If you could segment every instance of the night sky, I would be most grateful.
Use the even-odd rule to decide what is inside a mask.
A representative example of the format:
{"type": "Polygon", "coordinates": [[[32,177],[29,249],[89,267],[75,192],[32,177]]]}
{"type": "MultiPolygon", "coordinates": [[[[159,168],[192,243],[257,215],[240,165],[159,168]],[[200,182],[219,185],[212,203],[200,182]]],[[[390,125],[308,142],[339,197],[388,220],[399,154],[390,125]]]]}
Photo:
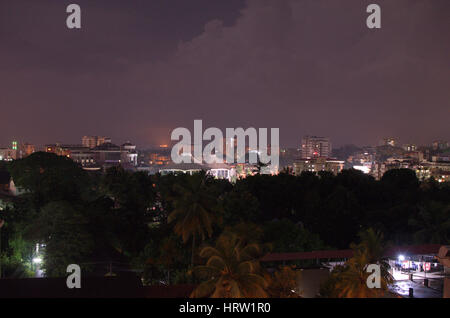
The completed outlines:
{"type": "Polygon", "coordinates": [[[38,144],[59,142],[80,143],[82,135],[107,135],[118,143],[129,140],[143,147],[168,141],[172,130],[179,126],[193,128],[193,119],[202,119],[205,127],[280,127],[281,146],[298,147],[302,135],[309,134],[331,137],[334,145],[353,143],[358,145],[375,144],[383,137],[399,137],[402,142],[428,143],[436,139],[450,139],[450,0],[444,0],[285,0],[46,0],[0,0],[0,147],[8,146],[13,139],[38,144]],[[82,30],[69,30],[66,26],[66,6],[75,2],[82,7],[82,30]],[[382,29],[373,31],[366,27],[366,6],[375,2],[382,7],[382,29]]]}

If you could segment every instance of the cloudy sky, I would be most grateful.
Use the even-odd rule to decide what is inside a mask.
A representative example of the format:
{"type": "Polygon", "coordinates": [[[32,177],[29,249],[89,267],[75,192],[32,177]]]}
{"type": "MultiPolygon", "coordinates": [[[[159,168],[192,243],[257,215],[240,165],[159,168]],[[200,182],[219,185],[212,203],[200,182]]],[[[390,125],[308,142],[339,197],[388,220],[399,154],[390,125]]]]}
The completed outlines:
{"type": "Polygon", "coordinates": [[[193,119],[202,119],[206,127],[280,127],[281,145],[297,147],[303,134],[330,136],[336,146],[351,143],[360,145],[375,144],[383,137],[396,136],[403,142],[428,143],[435,139],[450,139],[450,0],[341,0],[70,0],[0,0],[0,146],[7,146],[12,139],[39,144],[59,142],[79,143],[82,135],[107,135],[118,143],[129,140],[143,146],[168,142],[172,129],[179,127],[193,128],[193,119]],[[82,30],[69,30],[66,26],[66,6],[71,3],[80,4],[82,11],[82,30]],[[366,27],[366,6],[371,3],[380,4],[382,11],[382,29],[371,30],[366,27]]]}

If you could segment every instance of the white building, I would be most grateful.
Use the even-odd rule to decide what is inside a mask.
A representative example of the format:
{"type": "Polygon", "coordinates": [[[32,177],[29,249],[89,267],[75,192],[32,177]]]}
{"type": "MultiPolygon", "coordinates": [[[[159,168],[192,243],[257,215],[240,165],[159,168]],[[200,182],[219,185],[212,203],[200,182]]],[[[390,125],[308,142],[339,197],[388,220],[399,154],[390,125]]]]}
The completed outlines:
{"type": "Polygon", "coordinates": [[[159,169],[159,173],[162,175],[175,174],[188,174],[192,175],[201,171],[206,171],[206,173],[218,179],[225,179],[231,182],[233,177],[236,176],[236,171],[232,166],[225,164],[221,164],[217,163],[213,164],[184,163],[183,163],[179,164],[173,164],[165,166],[159,169]]]}

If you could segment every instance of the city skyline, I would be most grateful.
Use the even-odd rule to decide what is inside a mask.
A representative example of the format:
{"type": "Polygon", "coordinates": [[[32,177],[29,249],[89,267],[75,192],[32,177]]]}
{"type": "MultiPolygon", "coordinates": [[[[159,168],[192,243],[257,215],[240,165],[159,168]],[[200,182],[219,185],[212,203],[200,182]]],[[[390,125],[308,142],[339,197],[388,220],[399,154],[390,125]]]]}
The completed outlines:
{"type": "Polygon", "coordinates": [[[133,1],[76,1],[82,7],[83,25],[81,30],[68,30],[65,26],[65,3],[42,1],[33,4],[21,0],[0,3],[1,20],[0,35],[4,48],[0,53],[0,65],[3,75],[0,79],[2,112],[0,146],[8,146],[14,140],[39,144],[58,142],[79,143],[80,136],[91,134],[109,136],[112,140],[131,141],[140,147],[168,143],[171,131],[178,127],[191,127],[194,119],[202,119],[210,127],[280,127],[280,144],[284,147],[299,147],[303,135],[325,136],[332,139],[334,148],[346,144],[377,145],[380,139],[391,136],[397,137],[403,143],[429,144],[438,139],[449,140],[448,120],[450,75],[448,71],[450,47],[446,31],[450,26],[446,14],[450,8],[449,1],[418,2],[414,1],[377,1],[382,9],[382,29],[370,30],[365,25],[367,1],[350,1],[343,3],[328,1],[205,1],[133,1]]]}
{"type": "MultiPolygon", "coordinates": [[[[209,316],[247,312],[280,315],[277,311],[297,312],[306,298],[335,303],[337,299],[368,298],[393,299],[450,298],[450,40],[450,0],[66,0],[0,0],[0,299],[114,299],[113,309],[136,310],[135,304],[120,306],[120,299],[139,299],[151,315],[160,305],[164,313],[194,313],[209,316]]],[[[35,315],[41,308],[35,305],[14,308],[32,308],[35,315]]]]}
{"type": "MultiPolygon", "coordinates": [[[[33,143],[28,141],[33,138],[26,138],[22,140],[18,139],[13,139],[3,144],[0,144],[0,149],[17,149],[17,145],[24,146],[31,146],[35,147],[36,151],[45,151],[45,148],[50,145],[73,146],[92,148],[86,145],[84,139],[87,138],[97,138],[100,140],[105,139],[95,145],[98,146],[105,142],[120,146],[124,144],[130,143],[136,146],[141,150],[149,150],[157,148],[170,148],[178,142],[169,140],[167,142],[142,145],[135,143],[132,139],[122,136],[115,140],[107,136],[85,135],[72,142],[68,142],[67,140],[54,140],[42,143],[33,143]]],[[[295,145],[292,146],[280,145],[280,149],[295,149],[301,152],[305,138],[309,138],[326,139],[333,145],[329,154],[331,155],[334,149],[341,149],[350,146],[361,148],[384,146],[391,146],[397,148],[403,148],[409,151],[415,151],[422,147],[425,148],[434,148],[437,143],[449,144],[450,142],[443,138],[434,138],[431,142],[425,143],[404,142],[395,137],[379,138],[374,144],[353,144],[349,142],[345,142],[341,144],[336,145],[332,137],[326,136],[315,136],[308,134],[298,137],[299,142],[295,145]]],[[[195,142],[190,144],[194,146],[195,142]]],[[[246,141],[246,145],[248,148],[248,144],[246,141]]],[[[207,143],[205,140],[203,144],[207,143]]],[[[268,144],[270,147],[270,142],[268,144]]]]}

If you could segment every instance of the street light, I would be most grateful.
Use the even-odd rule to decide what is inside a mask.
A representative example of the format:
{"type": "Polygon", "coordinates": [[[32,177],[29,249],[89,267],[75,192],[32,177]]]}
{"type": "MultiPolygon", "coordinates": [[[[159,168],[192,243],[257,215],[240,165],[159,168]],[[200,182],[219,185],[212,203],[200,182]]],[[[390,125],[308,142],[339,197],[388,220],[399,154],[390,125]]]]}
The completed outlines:
{"type": "Polygon", "coordinates": [[[405,260],[405,256],[403,255],[399,255],[398,258],[399,261],[401,261],[405,260]]]}
{"type": "Polygon", "coordinates": [[[38,257],[34,258],[33,259],[33,263],[38,264],[42,263],[42,259],[38,257]]]}

